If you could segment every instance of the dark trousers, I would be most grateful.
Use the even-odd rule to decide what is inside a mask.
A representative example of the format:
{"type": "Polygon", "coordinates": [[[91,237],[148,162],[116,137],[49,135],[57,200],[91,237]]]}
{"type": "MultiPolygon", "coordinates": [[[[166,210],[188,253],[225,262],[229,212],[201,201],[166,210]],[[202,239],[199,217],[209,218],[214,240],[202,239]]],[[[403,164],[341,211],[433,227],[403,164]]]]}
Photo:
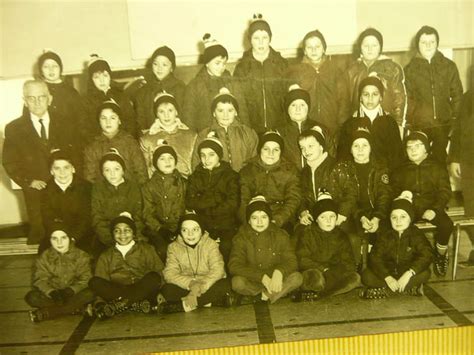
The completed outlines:
{"type": "MultiPolygon", "coordinates": [[[[323,284],[325,285],[322,291],[321,291],[321,295],[329,296],[348,292],[356,287],[360,286],[360,276],[355,272],[342,272],[336,269],[332,270],[331,269],[321,274],[321,277],[325,280],[313,280],[314,283],[319,284],[323,284]]],[[[308,284],[306,280],[308,276],[308,269],[302,273],[303,277],[303,285],[308,284]]],[[[319,291],[321,290],[312,290],[315,291],[319,291]]]]}
{"type": "Polygon", "coordinates": [[[446,164],[447,154],[446,150],[448,145],[449,139],[449,135],[451,128],[451,123],[445,123],[434,126],[428,127],[423,127],[422,130],[431,138],[432,142],[430,151],[433,158],[440,163],[444,165],[446,164]]]}
{"type": "MultiPolygon", "coordinates": [[[[221,279],[215,283],[203,294],[197,298],[198,306],[201,307],[209,303],[216,304],[221,303],[225,295],[231,291],[230,283],[228,279],[221,279]]],[[[181,302],[181,298],[189,294],[190,291],[173,284],[166,284],[161,288],[161,293],[168,302],[181,302]]]]}
{"type": "Polygon", "coordinates": [[[153,304],[156,303],[156,297],[160,289],[161,282],[161,278],[159,274],[155,272],[149,272],[140,280],[133,284],[127,285],[123,285],[98,277],[93,277],[89,282],[90,289],[98,296],[107,301],[113,300],[119,298],[127,299],[131,303],[142,300],[147,299],[153,304]]]}
{"type": "MultiPolygon", "coordinates": [[[[370,268],[366,268],[362,274],[362,283],[367,286],[372,288],[388,286],[384,279],[379,278],[370,268]]],[[[408,289],[412,287],[418,286],[423,283],[426,283],[429,279],[431,274],[429,268],[413,276],[408,283],[405,289],[408,289]]],[[[393,274],[392,276],[397,279],[402,275],[397,275],[393,274]]]]}
{"type": "Polygon", "coordinates": [[[443,211],[444,212],[436,212],[436,217],[430,222],[437,227],[436,231],[434,235],[435,237],[435,241],[441,245],[448,245],[449,240],[454,228],[453,222],[452,221],[447,214],[443,211]]]}
{"type": "Polygon", "coordinates": [[[90,289],[87,288],[75,294],[68,299],[62,304],[56,302],[42,292],[36,289],[32,290],[26,294],[25,301],[32,307],[43,309],[47,309],[50,318],[54,318],[61,315],[70,314],[79,309],[85,305],[92,302],[94,299],[94,295],[90,289]]]}
{"type": "Polygon", "coordinates": [[[29,229],[27,237],[27,244],[39,244],[44,241],[46,236],[41,212],[41,191],[28,187],[23,189],[25,201],[28,218],[29,225],[29,229]]]}
{"type": "Polygon", "coordinates": [[[150,229],[146,228],[144,232],[144,235],[149,238],[148,239],[149,244],[150,244],[154,247],[156,252],[160,258],[163,262],[166,262],[168,245],[172,242],[168,237],[166,237],[158,232],[151,231],[150,229]]]}

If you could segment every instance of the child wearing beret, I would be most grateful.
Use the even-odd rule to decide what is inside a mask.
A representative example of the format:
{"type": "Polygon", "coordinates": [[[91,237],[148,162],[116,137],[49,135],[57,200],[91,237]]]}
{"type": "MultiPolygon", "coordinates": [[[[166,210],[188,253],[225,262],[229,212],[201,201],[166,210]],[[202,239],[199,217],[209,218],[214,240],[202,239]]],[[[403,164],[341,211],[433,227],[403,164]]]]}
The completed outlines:
{"type": "Polygon", "coordinates": [[[185,211],[185,201],[187,181],[177,169],[179,159],[177,153],[173,147],[163,140],[158,140],[156,149],[153,154],[154,173],[150,180],[142,186],[143,206],[143,217],[146,227],[144,233],[149,238],[149,242],[154,246],[158,254],[162,260],[166,260],[166,254],[168,246],[176,237],[178,230],[178,224],[181,217],[185,211]]]}
{"type": "Polygon", "coordinates": [[[169,245],[165,268],[163,272],[166,283],[160,292],[168,302],[159,306],[159,311],[163,313],[170,313],[183,311],[187,312],[192,311],[199,307],[220,306],[232,306],[233,298],[229,281],[226,277],[223,258],[219,250],[218,243],[209,237],[202,224],[200,218],[193,210],[183,215],[180,221],[179,233],[177,239],[169,245]]]}
{"type": "Polygon", "coordinates": [[[228,267],[232,276],[232,289],[240,295],[249,296],[273,303],[301,286],[303,278],[297,270],[297,261],[294,248],[287,233],[272,222],[273,214],[270,205],[263,196],[255,196],[246,207],[246,217],[247,223],[242,226],[234,238],[228,267]]]}
{"type": "Polygon", "coordinates": [[[228,162],[223,160],[223,144],[216,138],[211,135],[202,141],[197,148],[201,162],[195,169],[189,178],[186,194],[186,207],[195,210],[200,216],[203,228],[207,231],[212,238],[219,241],[219,246],[225,261],[228,261],[229,256],[232,243],[232,238],[237,231],[239,225],[238,220],[238,209],[240,201],[240,195],[239,174],[233,170],[228,162]]]}
{"type": "Polygon", "coordinates": [[[137,229],[134,221],[128,212],[123,212],[112,220],[110,224],[110,231],[113,236],[114,243],[100,255],[96,265],[94,277],[90,279],[89,286],[100,299],[95,303],[95,312],[99,319],[108,318],[127,310],[146,313],[150,312],[152,307],[156,307],[158,301],[157,297],[162,281],[163,264],[152,246],[145,242],[136,240],[137,229]]]}
{"type": "Polygon", "coordinates": [[[68,234],[66,226],[60,222],[56,222],[50,225],[49,234],[50,246],[37,258],[33,275],[33,288],[25,297],[25,301],[32,307],[37,308],[29,313],[32,322],[39,322],[82,310],[86,305],[94,300],[94,295],[88,288],[88,282],[91,277],[91,263],[90,256],[85,252],[75,247],[74,241],[68,234]]]}
{"type": "Polygon", "coordinates": [[[404,293],[415,296],[423,296],[423,284],[429,280],[430,276],[429,267],[433,259],[432,249],[426,237],[413,223],[415,216],[415,207],[412,202],[413,194],[409,191],[403,191],[401,195],[394,200],[391,206],[390,220],[392,228],[384,233],[378,238],[372,251],[369,255],[369,265],[362,275],[362,282],[368,287],[362,291],[360,296],[367,299],[382,298],[398,293],[404,293]]]}

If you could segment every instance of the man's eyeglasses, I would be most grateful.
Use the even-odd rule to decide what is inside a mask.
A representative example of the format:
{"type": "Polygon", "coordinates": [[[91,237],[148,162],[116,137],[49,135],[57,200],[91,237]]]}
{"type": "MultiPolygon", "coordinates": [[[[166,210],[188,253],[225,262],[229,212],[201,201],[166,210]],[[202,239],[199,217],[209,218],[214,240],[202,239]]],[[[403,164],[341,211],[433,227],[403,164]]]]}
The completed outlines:
{"type": "Polygon", "coordinates": [[[28,103],[32,104],[37,103],[44,103],[48,100],[48,96],[46,95],[42,95],[38,96],[26,96],[25,99],[28,103]]]}

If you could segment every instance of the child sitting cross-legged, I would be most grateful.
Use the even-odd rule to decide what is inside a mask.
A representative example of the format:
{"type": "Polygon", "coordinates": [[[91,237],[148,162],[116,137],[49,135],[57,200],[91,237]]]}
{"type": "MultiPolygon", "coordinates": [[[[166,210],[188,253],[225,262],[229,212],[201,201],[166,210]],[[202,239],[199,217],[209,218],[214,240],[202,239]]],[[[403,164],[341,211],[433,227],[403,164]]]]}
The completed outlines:
{"type": "Polygon", "coordinates": [[[159,309],[160,313],[188,312],[200,307],[213,305],[218,306],[232,306],[233,298],[229,281],[226,277],[223,258],[220,252],[218,243],[212,239],[204,229],[199,216],[192,210],[183,215],[180,222],[179,234],[176,240],[168,246],[166,265],[163,273],[166,282],[161,291],[167,302],[160,305],[159,309]]]}
{"type": "Polygon", "coordinates": [[[429,267],[433,259],[433,254],[431,246],[424,234],[412,223],[416,212],[412,203],[413,194],[409,191],[403,191],[401,195],[392,202],[390,220],[392,228],[379,236],[369,256],[369,264],[362,274],[362,282],[368,287],[361,292],[361,297],[369,299],[378,298],[384,298],[396,292],[419,296],[423,295],[423,285],[430,277],[429,267]]]}
{"type": "Polygon", "coordinates": [[[91,275],[91,269],[90,256],[85,252],[77,248],[70,237],[64,224],[60,222],[56,222],[51,225],[50,241],[51,246],[42,253],[37,260],[33,278],[33,289],[25,296],[25,300],[30,306],[38,308],[30,312],[30,318],[34,323],[79,311],[87,304],[93,301],[95,295],[86,287],[91,275]]]}
{"type": "Polygon", "coordinates": [[[157,302],[157,297],[161,284],[162,279],[160,275],[163,268],[163,264],[152,246],[145,242],[134,240],[137,231],[135,223],[129,213],[124,212],[111,221],[111,232],[116,243],[101,254],[96,264],[95,275],[89,282],[89,286],[100,299],[95,306],[95,313],[101,319],[111,317],[126,310],[148,313],[157,302]]]}
{"type": "Polygon", "coordinates": [[[234,238],[228,266],[232,276],[232,289],[241,295],[254,297],[251,301],[259,299],[273,303],[282,297],[301,286],[302,276],[297,270],[297,262],[295,252],[287,232],[272,222],[272,211],[269,204],[263,196],[255,196],[246,207],[246,216],[248,223],[242,226],[234,238]]]}
{"type": "Polygon", "coordinates": [[[348,236],[336,225],[337,215],[337,205],[326,191],[319,192],[318,199],[312,211],[312,215],[316,223],[308,225],[299,225],[296,231],[298,242],[297,253],[299,264],[303,277],[302,291],[293,295],[292,301],[311,301],[323,296],[330,296],[348,292],[360,285],[360,277],[357,273],[351,245],[348,236]]]}

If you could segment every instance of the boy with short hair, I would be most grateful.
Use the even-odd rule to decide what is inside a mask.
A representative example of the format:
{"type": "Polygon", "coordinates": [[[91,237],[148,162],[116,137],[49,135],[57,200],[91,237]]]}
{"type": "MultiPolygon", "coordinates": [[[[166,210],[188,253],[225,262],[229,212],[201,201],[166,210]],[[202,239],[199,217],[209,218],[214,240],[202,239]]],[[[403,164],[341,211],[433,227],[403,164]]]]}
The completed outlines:
{"type": "Polygon", "coordinates": [[[32,322],[38,322],[78,311],[95,298],[92,292],[87,288],[87,284],[92,275],[90,257],[87,253],[75,247],[73,239],[69,235],[64,224],[56,222],[50,225],[50,246],[38,257],[33,275],[33,289],[25,296],[25,300],[30,306],[38,308],[29,312],[32,322]]]}
{"type": "Polygon", "coordinates": [[[451,191],[447,169],[446,167],[439,164],[430,157],[430,141],[428,137],[424,132],[419,131],[415,131],[410,133],[405,142],[406,150],[408,157],[408,161],[392,173],[392,180],[394,195],[399,195],[401,191],[408,190],[413,192],[414,217],[413,222],[423,219],[436,226],[435,239],[435,250],[434,271],[437,276],[445,276],[448,268],[448,244],[450,236],[453,230],[453,223],[445,211],[446,207],[451,195],[451,191]]]}

